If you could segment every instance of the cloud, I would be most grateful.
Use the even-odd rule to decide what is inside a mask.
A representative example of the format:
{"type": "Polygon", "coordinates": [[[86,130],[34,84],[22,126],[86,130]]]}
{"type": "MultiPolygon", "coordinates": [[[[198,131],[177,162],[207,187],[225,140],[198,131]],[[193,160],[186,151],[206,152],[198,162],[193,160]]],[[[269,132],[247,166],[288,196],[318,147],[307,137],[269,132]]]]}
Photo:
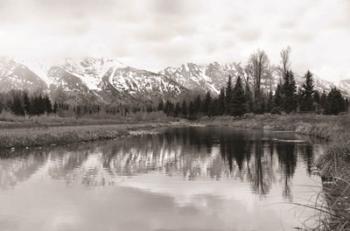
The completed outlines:
{"type": "Polygon", "coordinates": [[[155,12],[162,14],[169,15],[183,15],[187,13],[191,13],[187,10],[186,6],[186,2],[188,1],[182,0],[155,0],[154,3],[154,8],[155,12]]]}
{"type": "Polygon", "coordinates": [[[252,52],[259,48],[267,51],[272,62],[279,63],[279,49],[290,45],[292,49],[293,67],[298,72],[303,72],[310,67],[319,75],[329,79],[350,78],[348,63],[350,32],[350,2],[346,0],[292,1],[270,0],[235,0],[208,1],[202,0],[127,0],[60,0],[0,0],[0,53],[4,55],[23,56],[35,56],[52,59],[64,56],[109,56],[125,60],[128,64],[153,70],[157,70],[170,65],[177,65],[188,61],[203,63],[215,61],[225,62],[238,61],[244,62],[252,52]]]}

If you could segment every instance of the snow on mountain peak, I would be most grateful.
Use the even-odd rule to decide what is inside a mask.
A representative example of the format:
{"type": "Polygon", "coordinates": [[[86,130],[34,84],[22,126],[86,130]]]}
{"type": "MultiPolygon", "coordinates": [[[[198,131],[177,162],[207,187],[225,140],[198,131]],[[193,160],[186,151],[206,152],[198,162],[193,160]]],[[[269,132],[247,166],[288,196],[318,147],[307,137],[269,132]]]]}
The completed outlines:
{"type": "Polygon", "coordinates": [[[119,68],[123,68],[127,66],[117,60],[109,58],[99,58],[87,57],[83,59],[72,59],[70,58],[65,60],[65,61],[61,66],[65,71],[75,76],[79,77],[82,82],[91,90],[101,90],[100,85],[102,78],[112,67],[114,69],[119,68]]]}
{"type": "MultiPolygon", "coordinates": [[[[6,91],[9,89],[29,89],[34,91],[42,89],[50,90],[50,86],[56,87],[60,86],[72,95],[77,94],[82,96],[93,95],[104,99],[104,101],[113,102],[116,100],[121,100],[121,102],[139,101],[158,101],[160,98],[165,99],[175,99],[187,92],[192,91],[195,93],[204,93],[208,91],[215,95],[219,94],[220,90],[227,85],[228,76],[232,76],[233,83],[238,75],[245,77],[246,75],[243,66],[238,63],[231,63],[221,64],[217,62],[213,62],[206,65],[200,65],[193,63],[188,63],[180,65],[176,67],[168,67],[158,73],[131,67],[124,64],[115,59],[102,57],[68,58],[54,63],[44,60],[37,59],[0,57],[0,79],[2,86],[0,86],[0,91],[6,91]]],[[[341,81],[337,84],[321,79],[315,74],[314,79],[315,88],[320,91],[324,90],[328,91],[335,85],[347,95],[350,95],[350,80],[341,81]]],[[[267,91],[275,89],[280,79],[280,75],[277,71],[273,71],[271,78],[267,77],[262,80],[262,88],[267,91]]],[[[305,80],[302,75],[294,75],[299,87],[305,80]]]]}
{"type": "Polygon", "coordinates": [[[52,80],[48,77],[48,72],[51,66],[51,64],[46,61],[41,60],[37,59],[29,58],[17,58],[13,60],[15,61],[15,62],[25,66],[39,77],[45,82],[47,86],[51,86],[49,85],[52,84],[52,80]]]}

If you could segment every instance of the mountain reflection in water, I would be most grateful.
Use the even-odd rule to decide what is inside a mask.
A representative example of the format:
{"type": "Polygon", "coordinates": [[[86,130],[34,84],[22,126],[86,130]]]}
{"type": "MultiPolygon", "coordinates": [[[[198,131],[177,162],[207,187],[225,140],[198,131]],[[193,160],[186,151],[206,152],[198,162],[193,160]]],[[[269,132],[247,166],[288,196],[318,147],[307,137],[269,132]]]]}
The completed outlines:
{"type": "MultiPolygon", "coordinates": [[[[277,190],[283,200],[289,202],[293,201],[293,190],[301,191],[293,187],[293,178],[296,174],[296,169],[299,168],[298,184],[314,182],[319,185],[318,179],[312,179],[313,160],[322,152],[322,145],[308,141],[298,142],[301,138],[292,133],[265,133],[257,131],[239,131],[227,128],[180,128],[165,130],[159,134],[135,136],[126,139],[38,149],[2,152],[0,156],[0,192],[9,192],[32,179],[37,181],[64,182],[67,188],[80,185],[88,189],[93,188],[122,186],[157,193],[164,193],[172,190],[183,193],[191,193],[198,196],[208,193],[208,189],[204,189],[203,182],[216,190],[214,194],[227,193],[217,191],[236,190],[237,195],[254,194],[261,200],[267,197],[273,188],[277,190]],[[242,184],[249,185],[249,190],[240,191],[220,185],[220,181],[236,185],[242,184]],[[171,178],[178,180],[171,186],[171,178]],[[189,189],[192,183],[195,188],[189,189]]],[[[2,224],[1,213],[7,212],[0,209],[0,228],[2,224]]]]}

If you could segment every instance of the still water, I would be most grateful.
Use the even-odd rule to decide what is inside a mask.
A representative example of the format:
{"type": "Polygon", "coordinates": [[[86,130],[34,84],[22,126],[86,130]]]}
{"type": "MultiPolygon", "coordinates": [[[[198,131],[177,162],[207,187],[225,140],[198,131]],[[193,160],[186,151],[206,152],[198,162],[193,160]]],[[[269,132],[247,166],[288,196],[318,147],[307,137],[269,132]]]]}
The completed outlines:
{"type": "Polygon", "coordinates": [[[311,221],[316,211],[294,205],[293,202],[310,204],[320,190],[321,182],[318,176],[313,173],[313,161],[322,153],[323,144],[289,133],[276,132],[240,131],[228,128],[177,128],[163,130],[158,134],[138,135],[123,139],[94,143],[18,151],[3,151],[0,155],[0,230],[27,231],[59,231],[150,230],[289,230],[293,230],[311,221]]]}

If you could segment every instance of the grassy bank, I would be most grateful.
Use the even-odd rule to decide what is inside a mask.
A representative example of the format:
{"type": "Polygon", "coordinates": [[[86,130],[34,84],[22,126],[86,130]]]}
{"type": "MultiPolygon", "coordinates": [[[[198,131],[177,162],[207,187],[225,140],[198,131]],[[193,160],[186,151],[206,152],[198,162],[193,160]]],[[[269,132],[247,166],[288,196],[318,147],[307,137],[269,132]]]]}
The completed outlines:
{"type": "Polygon", "coordinates": [[[159,112],[147,113],[133,113],[123,117],[119,116],[99,116],[81,117],[77,118],[73,117],[60,117],[53,115],[46,115],[29,117],[17,116],[3,111],[0,115],[0,148],[20,148],[37,146],[54,145],[109,139],[117,138],[128,134],[133,130],[147,130],[163,126],[168,126],[174,120],[159,112]]]}
{"type": "Polygon", "coordinates": [[[309,135],[331,140],[336,138],[340,132],[342,137],[345,135],[350,138],[350,131],[347,135],[347,128],[350,129],[350,117],[346,115],[340,116],[328,116],[311,114],[277,115],[265,114],[263,115],[247,115],[240,119],[229,117],[216,117],[210,118],[206,117],[201,119],[200,122],[209,126],[226,126],[250,129],[280,130],[297,132],[301,134],[309,135]]]}
{"type": "Polygon", "coordinates": [[[131,113],[126,116],[116,115],[91,115],[79,117],[62,117],[55,115],[26,116],[17,116],[3,110],[0,114],[0,128],[33,128],[44,127],[61,126],[94,125],[122,124],[129,124],[151,122],[167,122],[173,120],[161,112],[153,112],[149,113],[141,112],[131,113]]]}
{"type": "Polygon", "coordinates": [[[350,230],[350,115],[329,116],[310,114],[297,114],[295,115],[247,115],[241,119],[235,119],[231,117],[202,118],[201,123],[211,126],[226,126],[251,129],[258,129],[291,131],[307,135],[326,139],[330,141],[329,147],[325,154],[318,159],[316,163],[319,169],[320,176],[322,177],[323,197],[322,203],[319,201],[315,202],[315,209],[323,211],[322,217],[316,230],[350,230]]]}
{"type": "Polygon", "coordinates": [[[0,148],[13,148],[53,145],[92,141],[106,139],[111,139],[127,135],[130,130],[141,129],[149,129],[160,126],[162,124],[152,123],[146,123],[146,124],[124,125],[126,124],[104,125],[87,125],[52,127],[23,128],[1,129],[0,134],[0,148]]]}
{"type": "Polygon", "coordinates": [[[149,123],[126,124],[95,125],[86,125],[50,127],[24,128],[0,129],[0,148],[22,148],[39,146],[58,145],[73,143],[95,141],[100,140],[113,139],[129,135],[134,133],[137,134],[144,131],[148,131],[162,127],[178,126],[174,123],[166,123],[162,122],[158,123],[154,122],[147,122],[149,123]]]}

